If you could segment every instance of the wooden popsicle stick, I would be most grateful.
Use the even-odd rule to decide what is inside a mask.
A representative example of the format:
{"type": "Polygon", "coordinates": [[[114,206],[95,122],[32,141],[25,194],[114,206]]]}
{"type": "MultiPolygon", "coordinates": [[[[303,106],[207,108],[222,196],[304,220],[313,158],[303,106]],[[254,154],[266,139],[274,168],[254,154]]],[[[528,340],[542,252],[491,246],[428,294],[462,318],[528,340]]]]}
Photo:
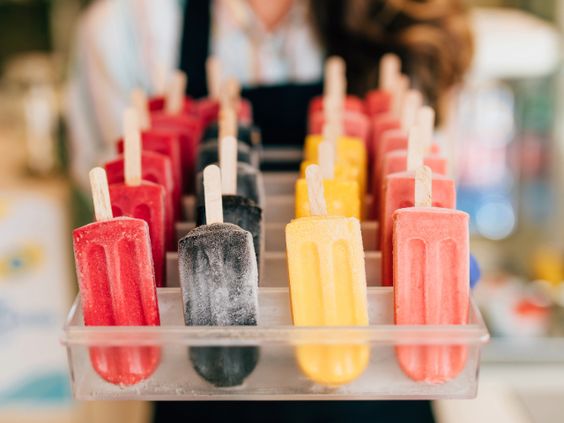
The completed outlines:
{"type": "Polygon", "coordinates": [[[393,92],[397,79],[401,72],[401,63],[400,59],[397,55],[392,53],[388,53],[383,56],[380,61],[379,68],[379,89],[386,92],[393,93],[393,92]]]}
{"type": "Polygon", "coordinates": [[[333,125],[334,129],[338,130],[340,136],[342,132],[343,118],[343,113],[344,101],[342,98],[327,96],[325,96],[323,100],[324,106],[325,124],[329,123],[329,124],[333,125]]]}
{"type": "Polygon", "coordinates": [[[401,122],[401,126],[404,131],[408,131],[416,122],[417,112],[423,103],[423,98],[421,92],[412,88],[410,91],[409,89],[405,95],[402,107],[401,122]]]}
{"type": "Polygon", "coordinates": [[[404,99],[410,83],[409,79],[406,75],[401,74],[397,78],[396,84],[393,95],[392,101],[392,105],[391,112],[396,116],[400,116],[401,111],[403,106],[404,99]]]}
{"type": "Polygon", "coordinates": [[[206,72],[208,93],[208,97],[214,99],[219,100],[221,91],[221,66],[219,60],[216,56],[209,56],[206,62],[206,72]]]}
{"type": "Polygon", "coordinates": [[[338,56],[331,56],[325,61],[324,78],[325,76],[324,85],[324,96],[341,96],[343,89],[347,89],[343,84],[344,79],[345,81],[346,67],[344,60],[338,56]]]}
{"type": "Polygon", "coordinates": [[[240,100],[241,92],[241,88],[240,84],[238,80],[234,78],[230,78],[226,80],[224,89],[225,95],[223,98],[223,102],[236,110],[238,110],[240,100]]]}
{"type": "Polygon", "coordinates": [[[237,140],[232,136],[228,136],[220,139],[219,144],[220,149],[219,154],[221,172],[222,186],[222,193],[225,195],[236,195],[237,191],[237,140]]]}
{"type": "Polygon", "coordinates": [[[325,122],[323,129],[323,136],[324,140],[328,141],[336,147],[338,140],[342,133],[342,122],[338,120],[329,120],[325,122]]]}
{"type": "Polygon", "coordinates": [[[233,108],[225,104],[223,104],[220,111],[219,122],[219,128],[218,139],[220,140],[226,137],[232,137],[237,138],[237,116],[233,108]]]}
{"type": "Polygon", "coordinates": [[[177,69],[173,74],[167,90],[165,102],[165,113],[174,115],[179,114],[182,110],[183,104],[187,83],[187,75],[183,72],[177,69]]]}
{"type": "Polygon", "coordinates": [[[422,135],[421,128],[417,125],[413,125],[409,132],[407,155],[407,171],[415,171],[423,165],[424,159],[424,155],[422,141],[422,135]]]}
{"type": "Polygon", "coordinates": [[[311,216],[327,216],[327,208],[324,193],[323,181],[320,170],[319,165],[309,165],[306,169],[306,178],[308,189],[308,197],[310,212],[311,216]]]}
{"type": "Polygon", "coordinates": [[[132,91],[131,96],[131,101],[132,107],[136,110],[139,121],[139,126],[142,131],[148,130],[150,127],[150,117],[149,113],[147,97],[145,93],[142,89],[137,88],[132,91]]]}
{"type": "Polygon", "coordinates": [[[98,222],[111,220],[113,216],[108,185],[107,175],[104,169],[100,167],[95,167],[89,172],[89,176],[93,200],[96,221],[98,222]]]}
{"type": "Polygon", "coordinates": [[[415,121],[415,122],[421,129],[422,134],[422,138],[423,150],[425,154],[429,153],[432,145],[434,132],[435,118],[435,112],[430,106],[424,106],[419,108],[415,121]]]}
{"type": "Polygon", "coordinates": [[[422,166],[415,170],[415,207],[432,207],[432,173],[431,169],[427,166],[422,166]]]}
{"type": "Polygon", "coordinates": [[[329,141],[324,141],[319,144],[318,149],[318,161],[321,173],[323,179],[334,179],[335,165],[335,151],[334,144],[329,141]]]}
{"type": "Polygon", "coordinates": [[[136,186],[140,185],[142,177],[141,166],[141,138],[138,121],[137,112],[132,108],[128,108],[124,113],[123,120],[124,142],[124,177],[126,185],[131,186],[136,186]]]}
{"type": "Polygon", "coordinates": [[[206,218],[206,224],[209,225],[215,223],[223,223],[222,195],[221,188],[221,173],[220,168],[216,165],[208,165],[204,170],[203,175],[206,218]]]}
{"type": "Polygon", "coordinates": [[[154,93],[157,95],[164,95],[166,91],[167,81],[167,76],[169,73],[165,65],[161,62],[154,63],[154,93]]]}

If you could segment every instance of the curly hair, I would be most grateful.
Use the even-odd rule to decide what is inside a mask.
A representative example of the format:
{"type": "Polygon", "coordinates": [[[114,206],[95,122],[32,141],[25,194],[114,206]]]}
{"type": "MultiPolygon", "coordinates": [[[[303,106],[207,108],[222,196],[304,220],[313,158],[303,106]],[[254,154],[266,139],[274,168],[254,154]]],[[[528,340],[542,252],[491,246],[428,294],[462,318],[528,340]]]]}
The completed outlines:
{"type": "Polygon", "coordinates": [[[413,86],[421,90],[428,103],[436,109],[439,120],[445,115],[450,88],[461,82],[471,63],[473,52],[473,39],[467,9],[462,0],[311,0],[310,5],[311,18],[320,40],[328,55],[338,55],[344,58],[347,64],[347,75],[350,93],[360,95],[377,86],[379,58],[387,52],[396,53],[402,60],[402,71],[410,76],[413,86]]]}

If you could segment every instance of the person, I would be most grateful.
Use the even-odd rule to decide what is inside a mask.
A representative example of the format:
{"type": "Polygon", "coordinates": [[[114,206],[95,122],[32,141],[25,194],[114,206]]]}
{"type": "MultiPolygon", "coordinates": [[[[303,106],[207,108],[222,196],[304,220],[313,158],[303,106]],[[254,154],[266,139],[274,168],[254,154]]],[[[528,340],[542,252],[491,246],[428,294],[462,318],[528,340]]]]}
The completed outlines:
{"type": "MultiPolygon", "coordinates": [[[[175,68],[183,69],[188,75],[187,94],[197,98],[206,96],[205,61],[210,54],[219,58],[225,77],[234,77],[242,83],[243,95],[252,102],[255,123],[262,129],[264,145],[290,144],[299,146],[305,138],[307,109],[310,99],[322,92],[323,64],[326,57],[336,55],[343,57],[347,65],[348,92],[360,96],[377,86],[379,58],[386,52],[395,52],[402,60],[402,71],[410,77],[413,86],[421,90],[428,103],[436,108],[439,119],[444,119],[448,112],[450,94],[462,80],[472,58],[472,37],[467,11],[462,0],[191,0],[183,3],[178,0],[97,0],[87,9],[79,22],[74,59],[68,90],[68,116],[72,147],[72,175],[88,191],[87,170],[114,154],[114,144],[121,131],[121,114],[130,101],[130,92],[139,86],[151,95],[163,89],[163,74],[175,68]]],[[[428,402],[359,402],[207,403],[156,403],[154,421],[170,421],[180,418],[208,421],[227,419],[238,421],[372,421],[376,418],[424,422],[433,420],[428,402]]]]}
{"type": "Polygon", "coordinates": [[[178,66],[188,73],[187,93],[198,98],[206,95],[205,61],[209,54],[217,56],[222,64],[224,76],[237,78],[244,88],[243,93],[253,104],[255,121],[262,131],[265,144],[301,144],[304,138],[307,105],[312,97],[321,93],[324,57],[340,55],[347,61],[348,91],[359,96],[378,84],[378,59],[387,52],[396,52],[402,59],[403,72],[410,76],[413,86],[421,90],[429,103],[437,109],[439,118],[444,118],[448,109],[449,93],[460,83],[470,64],[473,48],[468,15],[463,0],[268,0],[189,0],[184,4],[179,0],[100,0],[92,2],[79,21],[68,89],[67,113],[71,143],[71,168],[74,179],[87,191],[87,170],[113,155],[115,141],[121,133],[121,114],[129,102],[130,91],[140,87],[151,95],[163,89],[163,75],[178,66]]]}

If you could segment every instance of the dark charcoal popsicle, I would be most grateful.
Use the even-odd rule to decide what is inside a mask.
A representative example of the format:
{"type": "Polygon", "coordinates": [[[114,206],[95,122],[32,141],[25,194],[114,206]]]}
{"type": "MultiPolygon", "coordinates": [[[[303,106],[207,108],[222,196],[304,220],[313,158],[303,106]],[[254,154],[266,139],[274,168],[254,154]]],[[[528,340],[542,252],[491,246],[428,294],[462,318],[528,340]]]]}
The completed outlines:
{"type": "MultiPolygon", "coordinates": [[[[198,166],[197,164],[197,172],[201,172],[206,167],[219,161],[219,149],[217,140],[202,143],[198,148],[197,157],[198,166]]],[[[246,144],[239,141],[237,143],[237,162],[246,163],[255,167],[258,167],[259,163],[258,153],[246,144]]]]}
{"type": "MultiPolygon", "coordinates": [[[[242,229],[248,231],[252,236],[257,265],[260,275],[262,251],[264,236],[264,227],[262,223],[262,209],[252,201],[238,195],[223,195],[222,197],[224,222],[233,224],[238,226],[242,229]]],[[[204,205],[197,208],[196,219],[196,225],[199,227],[206,223],[206,215],[204,205]]]]}
{"type": "MultiPolygon", "coordinates": [[[[258,273],[251,233],[233,224],[224,223],[222,187],[223,182],[229,181],[232,187],[234,173],[227,170],[223,175],[218,166],[210,165],[204,171],[204,181],[207,225],[200,226],[191,231],[179,241],[179,270],[184,303],[185,321],[187,325],[222,326],[257,324],[258,301],[257,295],[258,283],[258,273]]],[[[257,347],[210,347],[192,347],[189,354],[195,370],[205,379],[216,386],[225,387],[240,385],[255,367],[258,360],[259,351],[257,347]]],[[[226,155],[230,157],[230,163],[235,164],[235,141],[232,137],[224,146],[226,155]]]]}
{"type": "MultiPolygon", "coordinates": [[[[260,207],[264,209],[264,186],[261,173],[254,167],[246,163],[237,163],[237,195],[244,197],[252,201],[260,207]]],[[[196,194],[197,198],[196,207],[203,206],[204,202],[203,172],[199,172],[196,177],[196,194]]]]}
{"type": "MultiPolygon", "coordinates": [[[[261,133],[259,128],[255,126],[248,126],[238,125],[237,130],[237,134],[236,138],[240,141],[254,148],[260,147],[261,143],[261,133]]],[[[202,139],[204,143],[217,140],[219,133],[219,127],[218,123],[214,123],[209,126],[205,129],[204,135],[202,139]]]]}
{"type": "MultiPolygon", "coordinates": [[[[258,297],[257,291],[258,276],[251,234],[235,225],[227,223],[214,223],[195,228],[179,241],[179,268],[184,307],[185,324],[192,326],[224,326],[257,325],[258,297]]],[[[258,347],[190,347],[190,358],[196,371],[206,380],[216,386],[225,387],[240,385],[256,366],[259,354],[258,347]]]]}

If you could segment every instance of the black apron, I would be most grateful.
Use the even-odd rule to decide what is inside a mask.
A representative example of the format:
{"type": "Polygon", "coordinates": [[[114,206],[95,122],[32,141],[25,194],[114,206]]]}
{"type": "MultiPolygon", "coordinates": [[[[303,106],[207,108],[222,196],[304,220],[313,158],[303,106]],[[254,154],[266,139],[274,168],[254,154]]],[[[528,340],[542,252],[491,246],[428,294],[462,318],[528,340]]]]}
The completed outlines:
{"type": "MultiPolygon", "coordinates": [[[[297,402],[293,401],[273,402],[269,401],[215,402],[156,402],[154,419],[156,423],[181,421],[200,422],[243,422],[247,423],[262,422],[368,422],[392,420],[400,421],[434,422],[429,403],[422,401],[408,401],[404,402],[390,401],[315,401],[297,402]]],[[[252,102],[254,123],[261,128],[264,145],[302,145],[306,132],[307,110],[311,98],[322,93],[322,81],[312,84],[291,84],[244,89],[243,96],[252,102]]],[[[205,62],[208,56],[210,21],[210,0],[188,0],[184,18],[184,29],[182,40],[180,68],[187,73],[189,81],[187,93],[196,98],[207,96],[205,62]]]]}
{"type": "MultiPolygon", "coordinates": [[[[305,137],[307,126],[307,111],[310,100],[314,97],[322,93],[323,85],[321,80],[314,83],[302,84],[293,83],[255,87],[243,89],[242,96],[246,98],[252,103],[254,123],[261,129],[263,146],[302,146],[305,137]]],[[[188,74],[187,94],[196,98],[206,97],[207,93],[207,87],[205,63],[209,53],[211,12],[209,0],[188,0],[184,20],[184,30],[182,38],[180,68],[188,74]]]]}

